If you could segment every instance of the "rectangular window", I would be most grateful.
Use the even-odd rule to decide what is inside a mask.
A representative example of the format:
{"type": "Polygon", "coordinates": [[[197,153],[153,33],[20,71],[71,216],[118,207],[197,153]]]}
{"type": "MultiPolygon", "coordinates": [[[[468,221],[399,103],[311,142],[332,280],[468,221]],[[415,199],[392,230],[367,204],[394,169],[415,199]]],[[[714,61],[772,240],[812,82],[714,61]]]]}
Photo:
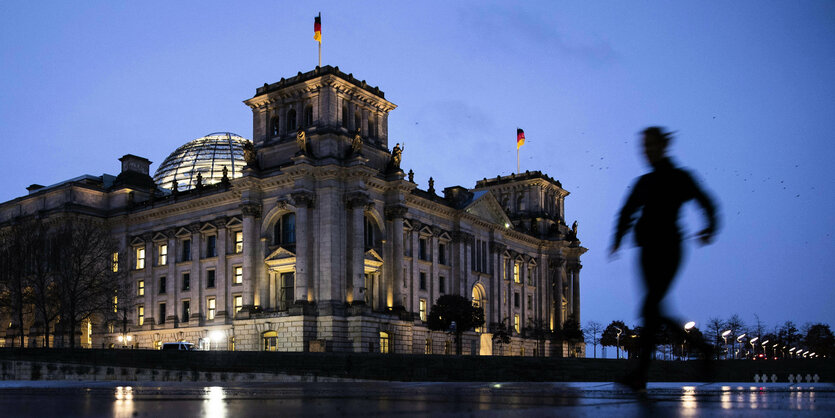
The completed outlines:
{"type": "Polygon", "coordinates": [[[190,261],[191,259],[191,240],[189,239],[185,239],[183,240],[182,241],[182,261],[190,261]]]}
{"type": "Polygon", "coordinates": [[[420,299],[419,300],[419,310],[420,320],[424,322],[428,321],[427,320],[427,300],[422,298],[420,299]]]}
{"type": "Polygon", "coordinates": [[[206,282],[207,284],[207,288],[214,288],[216,283],[216,271],[214,270],[207,270],[207,278],[206,282]]]}
{"type": "Polygon", "coordinates": [[[420,238],[419,241],[419,259],[422,260],[428,260],[428,248],[427,238],[420,238]]]}
{"type": "Polygon", "coordinates": [[[233,306],[234,313],[238,313],[242,308],[242,297],[241,295],[237,295],[233,297],[234,308],[233,306]]]}
{"type": "Polygon", "coordinates": [[[158,265],[162,266],[167,265],[167,260],[168,250],[167,252],[168,247],[167,244],[160,244],[158,247],[158,265]]]}
{"type": "Polygon", "coordinates": [[[520,317],[518,314],[515,314],[514,317],[514,330],[515,330],[517,334],[521,332],[521,328],[520,317]]]}
{"type": "Polygon", "coordinates": [[[533,286],[533,268],[531,267],[530,266],[527,270],[526,281],[527,285],[532,286],[533,286]]]}
{"type": "Polygon", "coordinates": [[[380,337],[380,352],[384,354],[386,354],[390,353],[390,340],[389,333],[380,331],[382,332],[379,333],[380,337]]]}
{"type": "Polygon", "coordinates": [[[118,252],[114,252],[111,256],[111,264],[112,262],[111,269],[113,273],[118,272],[119,266],[119,254],[118,252]]]}
{"type": "Polygon", "coordinates": [[[136,257],[136,268],[137,270],[142,269],[144,269],[145,265],[145,248],[143,247],[138,247],[135,249],[136,257]]]}
{"type": "Polygon", "coordinates": [[[183,300],[182,303],[182,313],[181,322],[188,322],[191,315],[190,308],[190,300],[183,300]]]}
{"type": "Polygon", "coordinates": [[[216,255],[216,236],[212,235],[207,237],[206,257],[215,257],[216,255]]]}
{"type": "Polygon", "coordinates": [[[138,323],[139,327],[144,325],[144,305],[138,305],[137,307],[138,323]]]}
{"type": "Polygon", "coordinates": [[[445,292],[446,285],[445,282],[445,277],[443,276],[439,276],[439,285],[438,290],[439,294],[444,294],[445,292]]]}
{"type": "Polygon", "coordinates": [[[166,319],[166,303],[161,303],[159,304],[159,308],[158,323],[160,324],[164,324],[166,319]]]}
{"type": "Polygon", "coordinates": [[[166,276],[161,276],[159,279],[159,287],[158,285],[159,290],[159,294],[165,294],[167,289],[167,280],[166,276]]]}
{"type": "Polygon", "coordinates": [[[145,284],[144,280],[139,280],[137,283],[137,295],[140,296],[144,296],[145,292],[145,284]]]}
{"type": "Polygon", "coordinates": [[[518,292],[514,292],[514,307],[518,308],[519,306],[520,308],[520,295],[518,292]]]}
{"type": "Polygon", "coordinates": [[[426,278],[427,276],[425,272],[420,272],[419,275],[419,286],[420,290],[426,290],[426,278]]]}
{"type": "Polygon", "coordinates": [[[520,283],[520,267],[518,263],[514,263],[513,266],[513,278],[515,283],[520,283]]]}
{"type": "Polygon", "coordinates": [[[234,234],[235,247],[234,250],[235,253],[242,253],[243,249],[243,235],[242,231],[235,231],[234,234]]]}
{"type": "Polygon", "coordinates": [[[447,259],[446,254],[446,248],[447,248],[446,244],[441,243],[440,245],[439,243],[438,256],[438,260],[439,264],[445,265],[447,264],[446,259],[447,259]]]}
{"type": "Polygon", "coordinates": [[[287,273],[281,273],[280,277],[279,310],[287,310],[294,301],[294,273],[289,272],[287,273]]]}
{"type": "Polygon", "coordinates": [[[214,297],[209,297],[207,300],[207,319],[209,320],[213,320],[215,316],[216,306],[216,298],[214,297]]]}
{"type": "Polygon", "coordinates": [[[233,284],[242,284],[243,277],[243,273],[242,266],[234,266],[233,269],[233,284]]]}
{"type": "Polygon", "coordinates": [[[182,278],[182,291],[189,291],[190,289],[190,273],[183,273],[182,278]]]}
{"type": "Polygon", "coordinates": [[[112,300],[113,308],[113,312],[116,313],[118,312],[118,297],[116,296],[114,296],[112,300]]]}
{"type": "Polygon", "coordinates": [[[527,303],[526,307],[528,311],[532,310],[533,303],[532,299],[532,295],[527,295],[527,303]]]}

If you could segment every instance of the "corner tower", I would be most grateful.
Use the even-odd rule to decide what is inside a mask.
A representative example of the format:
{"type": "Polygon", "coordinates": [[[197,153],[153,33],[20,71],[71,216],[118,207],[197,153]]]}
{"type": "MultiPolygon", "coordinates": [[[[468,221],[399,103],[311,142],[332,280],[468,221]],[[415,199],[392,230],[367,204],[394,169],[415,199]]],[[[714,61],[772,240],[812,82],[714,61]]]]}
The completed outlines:
{"type": "Polygon", "coordinates": [[[341,159],[360,152],[372,167],[383,169],[390,159],[388,139],[388,113],[397,106],[387,100],[381,90],[340,71],[338,67],[324,66],[272,84],[265,84],[257,89],[254,97],[243,102],[253,110],[253,140],[260,170],[271,170],[291,163],[293,157],[301,153],[317,159],[341,159]],[[304,143],[298,139],[299,131],[304,132],[304,143]]]}

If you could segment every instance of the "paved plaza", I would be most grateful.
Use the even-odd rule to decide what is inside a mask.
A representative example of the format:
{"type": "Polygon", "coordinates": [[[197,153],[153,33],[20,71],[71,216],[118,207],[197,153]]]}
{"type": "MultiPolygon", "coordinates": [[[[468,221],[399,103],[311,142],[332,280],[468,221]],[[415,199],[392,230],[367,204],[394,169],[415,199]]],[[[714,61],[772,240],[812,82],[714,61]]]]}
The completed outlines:
{"type": "Polygon", "coordinates": [[[4,416],[157,417],[204,416],[208,417],[277,416],[434,416],[623,416],[784,416],[807,415],[832,416],[835,412],[835,385],[830,383],[793,385],[777,383],[758,384],[744,383],[650,383],[646,396],[638,396],[612,383],[436,383],[368,382],[207,385],[192,383],[130,383],[106,382],[0,381],[0,409],[4,416]]]}

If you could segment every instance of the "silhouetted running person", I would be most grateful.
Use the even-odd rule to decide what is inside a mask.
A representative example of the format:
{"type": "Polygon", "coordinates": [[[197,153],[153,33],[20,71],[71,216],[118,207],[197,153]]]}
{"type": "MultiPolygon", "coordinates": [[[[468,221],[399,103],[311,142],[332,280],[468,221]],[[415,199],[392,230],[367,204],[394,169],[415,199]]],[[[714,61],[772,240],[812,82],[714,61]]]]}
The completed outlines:
{"type": "MultiPolygon", "coordinates": [[[[716,209],[712,201],[687,172],[674,166],[673,162],[666,156],[666,150],[673,135],[660,127],[649,127],[643,131],[643,143],[646,159],[652,167],[652,171],[640,177],[621,210],[611,251],[612,256],[618,251],[624,236],[633,225],[635,215],[640,209],[640,217],[635,225],[634,231],[636,244],[641,248],[640,261],[646,293],[641,313],[644,319],[644,325],[640,337],[640,347],[638,367],[635,371],[618,381],[636,390],[645,389],[650,360],[655,348],[655,336],[664,324],[671,330],[680,332],[681,325],[664,315],[661,310],[661,304],[674,279],[680,264],[682,253],[682,236],[677,222],[681,206],[691,200],[696,200],[704,210],[708,226],[699,232],[698,236],[703,244],[710,243],[717,228],[716,209]]],[[[699,347],[704,349],[706,345],[702,342],[699,347]]]]}

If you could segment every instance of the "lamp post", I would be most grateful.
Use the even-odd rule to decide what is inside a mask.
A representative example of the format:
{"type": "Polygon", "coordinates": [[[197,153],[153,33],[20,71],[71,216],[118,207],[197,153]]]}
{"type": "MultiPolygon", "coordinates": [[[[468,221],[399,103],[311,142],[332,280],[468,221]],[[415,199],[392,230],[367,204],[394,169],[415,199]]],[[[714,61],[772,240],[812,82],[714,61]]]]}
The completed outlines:
{"type": "Polygon", "coordinates": [[[766,359],[767,359],[767,346],[770,341],[771,340],[766,340],[761,343],[761,344],[763,348],[763,353],[766,359]]]}
{"type": "Polygon", "coordinates": [[[754,359],[756,354],[755,347],[755,343],[759,338],[760,337],[755,337],[749,340],[749,342],[752,348],[751,356],[752,360],[754,359]]]}
{"type": "Polygon", "coordinates": [[[681,358],[686,361],[687,357],[685,350],[685,345],[687,341],[687,338],[689,335],[690,330],[696,325],[695,321],[690,321],[685,324],[684,325],[685,334],[685,338],[683,342],[682,343],[682,349],[681,358]]]}
{"type": "Polygon", "coordinates": [[[736,342],[740,343],[740,349],[739,351],[735,351],[734,358],[735,356],[735,359],[739,357],[738,355],[741,351],[743,345],[742,340],[746,335],[746,333],[743,333],[736,338],[736,342]]]}
{"type": "Polygon", "coordinates": [[[721,336],[722,336],[724,344],[725,354],[725,359],[727,359],[729,352],[728,353],[727,342],[727,338],[731,333],[733,331],[729,330],[725,330],[727,331],[722,332],[721,336]]]}
{"type": "Polygon", "coordinates": [[[619,327],[615,326],[614,327],[617,331],[616,340],[617,348],[616,346],[617,359],[620,359],[620,346],[619,342],[620,336],[621,335],[623,331],[619,327]]]}
{"type": "Polygon", "coordinates": [[[793,358],[794,358],[795,353],[796,349],[796,347],[792,347],[788,352],[790,357],[793,358]]]}

